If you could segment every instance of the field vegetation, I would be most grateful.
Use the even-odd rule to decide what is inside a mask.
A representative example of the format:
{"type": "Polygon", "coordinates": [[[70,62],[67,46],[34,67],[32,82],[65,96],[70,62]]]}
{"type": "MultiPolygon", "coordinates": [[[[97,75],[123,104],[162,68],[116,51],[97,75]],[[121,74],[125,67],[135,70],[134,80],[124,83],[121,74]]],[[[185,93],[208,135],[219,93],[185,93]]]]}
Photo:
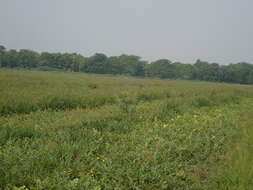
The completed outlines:
{"type": "Polygon", "coordinates": [[[253,176],[252,161],[252,143],[253,87],[249,85],[243,85],[173,80],[143,79],[119,76],[71,73],[28,71],[19,71],[3,69],[0,72],[0,189],[7,190],[31,190],[56,189],[77,190],[81,189],[96,190],[118,189],[145,190],[167,190],[238,189],[252,189],[253,185],[251,180],[253,176]]]}

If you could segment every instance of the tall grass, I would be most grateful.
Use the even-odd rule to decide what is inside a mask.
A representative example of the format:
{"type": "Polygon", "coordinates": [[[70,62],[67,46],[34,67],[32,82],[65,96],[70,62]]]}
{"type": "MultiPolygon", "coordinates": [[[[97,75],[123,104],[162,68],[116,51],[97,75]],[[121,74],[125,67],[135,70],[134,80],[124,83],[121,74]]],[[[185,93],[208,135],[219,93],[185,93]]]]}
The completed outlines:
{"type": "Polygon", "coordinates": [[[139,102],[147,102],[161,99],[174,98],[194,99],[192,103],[197,107],[212,105],[219,103],[225,103],[234,102],[240,96],[251,96],[252,92],[249,86],[232,85],[209,83],[182,81],[168,81],[144,79],[139,79],[120,77],[103,77],[95,75],[73,74],[51,73],[39,72],[0,70],[0,116],[15,114],[25,114],[40,110],[66,110],[78,108],[93,108],[109,104],[118,104],[118,97],[122,96],[122,92],[127,92],[130,99],[135,99],[139,102]]]}
{"type": "Polygon", "coordinates": [[[252,115],[253,111],[252,102],[248,102],[247,108],[247,112],[240,113],[241,118],[239,131],[238,133],[231,143],[231,149],[228,153],[224,155],[223,164],[215,173],[215,177],[213,177],[212,182],[213,185],[211,187],[222,190],[244,190],[253,189],[253,148],[253,127],[252,129],[253,124],[252,115]]]}
{"type": "Polygon", "coordinates": [[[54,189],[89,189],[93,190],[112,189],[179,190],[184,189],[197,190],[220,187],[230,189],[238,181],[238,188],[250,187],[251,169],[246,165],[251,163],[251,133],[240,133],[243,140],[238,144],[237,149],[242,156],[236,157],[237,152],[231,154],[230,167],[226,167],[226,157],[231,151],[231,140],[238,139],[241,126],[250,131],[252,106],[253,87],[248,86],[182,81],[139,79],[123,77],[116,77],[92,75],[0,70],[0,189],[6,190],[15,189],[27,189],[31,190],[54,189]],[[221,168],[217,174],[218,179],[211,177],[215,166],[221,168]],[[248,121],[243,124],[241,120],[244,112],[248,112],[242,119],[248,121]],[[241,166],[246,169],[240,171],[241,166]],[[236,182],[228,184],[231,180],[236,182]]]}

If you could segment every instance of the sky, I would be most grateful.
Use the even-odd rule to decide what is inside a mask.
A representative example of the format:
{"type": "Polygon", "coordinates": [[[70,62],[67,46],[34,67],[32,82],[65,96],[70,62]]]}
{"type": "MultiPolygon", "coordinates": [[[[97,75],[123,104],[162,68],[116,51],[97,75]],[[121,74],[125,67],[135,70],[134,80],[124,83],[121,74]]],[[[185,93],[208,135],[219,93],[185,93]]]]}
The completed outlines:
{"type": "Polygon", "coordinates": [[[148,61],[152,61],[163,58],[186,63],[193,63],[197,59],[224,64],[235,63],[243,61],[253,63],[253,0],[0,0],[0,44],[5,46],[8,49],[29,49],[37,51],[79,53],[85,56],[90,56],[96,53],[104,53],[109,56],[124,54],[137,55],[148,61]]]}

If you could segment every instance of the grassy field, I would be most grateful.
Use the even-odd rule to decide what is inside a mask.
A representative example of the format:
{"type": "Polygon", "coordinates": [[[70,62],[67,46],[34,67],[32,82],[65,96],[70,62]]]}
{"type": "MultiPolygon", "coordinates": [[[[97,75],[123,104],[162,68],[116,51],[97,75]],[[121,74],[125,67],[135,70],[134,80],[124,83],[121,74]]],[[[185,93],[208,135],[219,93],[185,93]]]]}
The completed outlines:
{"type": "Polygon", "coordinates": [[[252,146],[253,132],[253,86],[200,82],[146,79],[92,75],[72,73],[57,73],[29,71],[0,70],[0,189],[7,190],[38,190],[56,189],[77,190],[81,189],[96,190],[119,189],[142,190],[199,190],[206,189],[247,190],[253,189],[253,164],[252,160],[253,152],[252,146]]]}

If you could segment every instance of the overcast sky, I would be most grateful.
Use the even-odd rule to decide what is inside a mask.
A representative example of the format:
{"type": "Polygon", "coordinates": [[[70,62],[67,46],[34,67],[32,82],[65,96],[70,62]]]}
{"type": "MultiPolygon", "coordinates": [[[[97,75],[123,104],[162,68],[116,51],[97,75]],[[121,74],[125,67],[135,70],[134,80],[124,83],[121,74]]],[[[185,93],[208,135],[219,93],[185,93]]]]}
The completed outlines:
{"type": "Polygon", "coordinates": [[[85,56],[89,56],[97,52],[101,52],[109,55],[132,54],[141,56],[144,59],[150,61],[161,58],[167,58],[173,61],[193,62],[198,58],[212,62],[217,62],[222,64],[233,63],[244,61],[253,63],[253,0],[0,0],[0,43],[10,49],[32,49],[37,51],[62,52],[75,52],[80,53],[85,56]]]}

